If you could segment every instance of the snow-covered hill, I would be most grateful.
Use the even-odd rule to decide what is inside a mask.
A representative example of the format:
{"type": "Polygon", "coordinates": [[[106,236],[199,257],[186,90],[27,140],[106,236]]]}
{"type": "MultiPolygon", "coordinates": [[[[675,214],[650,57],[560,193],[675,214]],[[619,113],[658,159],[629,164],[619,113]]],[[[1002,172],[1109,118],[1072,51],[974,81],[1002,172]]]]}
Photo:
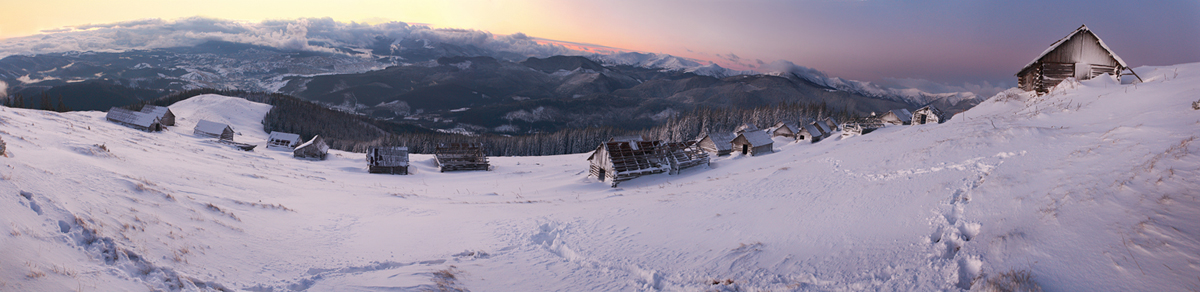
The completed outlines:
{"type": "Polygon", "coordinates": [[[0,108],[0,138],[7,142],[8,154],[0,159],[0,215],[0,291],[108,290],[385,291],[464,289],[475,291],[749,291],[823,290],[950,291],[980,287],[1003,273],[1026,270],[1045,291],[1174,291],[1200,288],[1200,179],[1200,112],[1190,105],[1200,97],[1200,63],[1137,69],[1147,82],[1127,86],[1101,80],[1068,82],[1041,98],[1009,90],[942,124],[883,128],[870,134],[803,145],[777,139],[776,154],[718,158],[708,167],[640,178],[613,188],[586,176],[586,154],[538,157],[493,157],[493,171],[438,173],[429,155],[413,154],[413,176],[368,175],[361,154],[332,151],[328,161],[296,160],[286,152],[262,149],[244,152],[192,136],[187,121],[223,118],[242,134],[234,139],[262,144],[261,115],[266,106],[218,96],[201,96],[172,106],[182,125],[160,133],[139,132],[104,121],[103,112],[59,113],[0,108]]]}

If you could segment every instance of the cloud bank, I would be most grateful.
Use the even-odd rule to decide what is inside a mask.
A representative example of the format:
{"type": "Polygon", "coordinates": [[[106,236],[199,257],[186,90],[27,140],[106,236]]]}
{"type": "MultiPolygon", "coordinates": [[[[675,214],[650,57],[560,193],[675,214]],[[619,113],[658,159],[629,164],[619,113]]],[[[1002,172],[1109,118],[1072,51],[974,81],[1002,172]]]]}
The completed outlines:
{"type": "Polygon", "coordinates": [[[209,41],[223,41],[252,44],[290,50],[337,52],[333,47],[365,48],[379,45],[379,40],[391,40],[393,45],[405,40],[424,40],[432,44],[442,43],[461,46],[469,45],[484,49],[526,56],[579,55],[583,53],[559,45],[538,43],[535,39],[520,33],[509,35],[497,35],[484,31],[464,29],[440,29],[400,22],[391,22],[372,25],[352,22],[339,22],[329,18],[313,18],[290,20],[270,20],[259,22],[249,22],[196,17],[173,20],[149,19],[103,24],[90,24],[44,31],[45,34],[0,40],[0,58],[12,55],[26,55],[77,51],[118,52],[136,49],[149,49],[192,46],[209,41]]]}

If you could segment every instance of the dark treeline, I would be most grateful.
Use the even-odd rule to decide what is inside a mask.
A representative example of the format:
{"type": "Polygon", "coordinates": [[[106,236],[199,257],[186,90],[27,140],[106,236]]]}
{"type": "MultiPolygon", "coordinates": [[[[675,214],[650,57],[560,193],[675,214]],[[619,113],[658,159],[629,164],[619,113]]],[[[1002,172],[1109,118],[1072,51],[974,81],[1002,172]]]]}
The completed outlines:
{"type": "Polygon", "coordinates": [[[642,129],[625,129],[609,127],[593,127],[561,130],[556,132],[514,136],[490,134],[470,135],[437,132],[414,125],[373,119],[360,115],[336,111],[318,104],[283,94],[211,89],[197,89],[175,93],[162,98],[128,106],[132,110],[139,110],[145,104],[166,106],[191,97],[204,94],[217,94],[242,98],[274,106],[262,120],[264,132],[279,131],[299,134],[306,140],[317,134],[322,136],[332,149],[364,153],[370,146],[407,146],[411,153],[432,153],[439,143],[483,143],[485,152],[491,156],[532,156],[580,153],[594,150],[598,145],[614,136],[639,135],[651,140],[682,141],[694,139],[705,131],[731,131],[743,123],[750,123],[762,128],[770,127],[781,120],[804,123],[829,116],[840,122],[857,118],[846,112],[833,109],[824,104],[788,103],[750,108],[699,108],[678,114],[657,125],[642,129]]]}
{"type": "Polygon", "coordinates": [[[64,104],[61,94],[57,99],[57,103],[48,93],[42,93],[39,98],[24,98],[21,94],[17,94],[4,100],[2,104],[3,106],[13,108],[22,108],[61,112],[66,112],[71,110],[64,104]]]}

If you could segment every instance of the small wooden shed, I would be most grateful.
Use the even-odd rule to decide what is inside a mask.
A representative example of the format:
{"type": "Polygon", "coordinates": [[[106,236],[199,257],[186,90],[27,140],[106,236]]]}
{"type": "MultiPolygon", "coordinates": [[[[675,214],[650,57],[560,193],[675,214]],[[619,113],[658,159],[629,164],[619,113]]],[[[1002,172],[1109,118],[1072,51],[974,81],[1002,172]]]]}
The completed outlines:
{"type": "Polygon", "coordinates": [[[272,131],[269,135],[266,146],[268,149],[289,150],[294,150],[301,142],[301,137],[297,134],[274,131],[272,131]]]}
{"type": "Polygon", "coordinates": [[[748,154],[752,156],[773,153],[773,141],[770,136],[770,135],[762,131],[748,131],[740,134],[731,141],[734,150],[739,152],[744,155],[748,154]]]}
{"type": "MultiPolygon", "coordinates": [[[[1106,73],[1115,77],[1119,77],[1123,71],[1129,69],[1128,65],[1118,56],[1095,34],[1084,24],[1065,37],[1055,42],[1032,61],[1023,67],[1016,75],[1018,79],[1018,87],[1024,90],[1044,93],[1067,78],[1073,77],[1078,80],[1086,80],[1106,73]]],[[[1131,69],[1130,74],[1136,75],[1131,69]]]]}
{"type": "Polygon", "coordinates": [[[665,151],[660,151],[660,141],[627,141],[623,142],[606,142],[598,146],[588,158],[590,166],[590,175],[597,177],[601,181],[608,180],[613,188],[620,183],[644,175],[666,172],[671,169],[670,165],[667,161],[665,151]]]}
{"type": "Polygon", "coordinates": [[[889,111],[883,115],[878,118],[881,123],[895,125],[903,125],[911,123],[912,119],[912,113],[906,109],[900,108],[902,109],[894,109],[889,111]]]}
{"type": "Polygon", "coordinates": [[[391,147],[373,146],[368,148],[366,155],[366,159],[368,163],[368,173],[384,173],[406,175],[408,174],[409,158],[407,147],[391,147]]]}
{"type": "Polygon", "coordinates": [[[815,121],[802,127],[799,133],[797,133],[797,140],[801,140],[810,141],[811,143],[815,143],[831,136],[833,131],[823,122],[815,121]]]}
{"type": "Polygon", "coordinates": [[[159,106],[153,105],[144,105],[140,112],[150,114],[154,116],[159,118],[160,123],[164,126],[175,126],[175,116],[168,107],[159,106]]]}
{"type": "Polygon", "coordinates": [[[797,123],[788,121],[781,121],[774,126],[771,132],[771,137],[777,137],[781,136],[795,139],[797,137],[796,134],[800,132],[800,128],[797,123]]]}
{"type": "Polygon", "coordinates": [[[705,151],[720,156],[728,155],[731,154],[732,148],[731,142],[737,136],[731,133],[719,132],[709,132],[703,134],[697,141],[698,146],[705,151]]]}
{"type": "Polygon", "coordinates": [[[234,132],[230,126],[223,124],[205,120],[199,120],[194,130],[194,135],[199,136],[217,138],[221,140],[228,140],[232,141],[233,139],[234,132]]]}
{"type": "Polygon", "coordinates": [[[318,134],[308,141],[296,147],[294,151],[294,157],[299,158],[321,160],[325,160],[328,153],[329,147],[318,134]]]}
{"type": "Polygon", "coordinates": [[[106,119],[112,122],[132,128],[148,132],[154,132],[161,131],[163,127],[158,118],[151,114],[137,112],[122,108],[117,107],[113,107],[106,113],[106,119]]]}
{"type": "Polygon", "coordinates": [[[462,170],[489,170],[489,164],[486,156],[484,152],[482,143],[451,143],[447,144],[440,144],[435,149],[435,162],[438,166],[440,172],[462,170]]]}
{"type": "Polygon", "coordinates": [[[912,125],[919,125],[931,123],[934,124],[942,123],[949,119],[947,118],[941,110],[931,105],[917,110],[913,112],[913,116],[911,122],[912,125]]]}

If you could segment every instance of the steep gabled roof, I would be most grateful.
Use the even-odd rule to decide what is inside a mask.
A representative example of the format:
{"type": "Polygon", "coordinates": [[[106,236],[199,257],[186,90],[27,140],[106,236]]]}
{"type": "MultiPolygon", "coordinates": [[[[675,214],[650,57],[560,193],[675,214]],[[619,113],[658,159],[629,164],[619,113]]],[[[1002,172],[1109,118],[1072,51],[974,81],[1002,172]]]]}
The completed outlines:
{"type": "Polygon", "coordinates": [[[765,132],[759,131],[748,131],[739,135],[745,137],[746,141],[750,144],[756,147],[763,145],[772,144],[773,140],[771,139],[770,135],[765,132]]]}
{"type": "Polygon", "coordinates": [[[912,113],[910,112],[906,109],[900,108],[902,109],[896,109],[890,110],[890,113],[894,114],[899,120],[904,121],[910,121],[912,118],[912,113]]]}
{"type": "Polygon", "coordinates": [[[328,151],[329,147],[326,143],[324,143],[323,139],[317,135],[308,141],[296,147],[297,152],[298,151],[316,143],[319,151],[323,152],[328,151]]]}
{"type": "Polygon", "coordinates": [[[152,114],[157,117],[162,117],[166,115],[169,111],[169,107],[164,107],[152,105],[144,105],[140,112],[144,113],[148,113],[152,114]]]}
{"type": "MultiPolygon", "coordinates": [[[[720,132],[710,132],[704,134],[713,141],[717,149],[723,151],[728,150],[732,150],[731,141],[737,137],[733,133],[720,132]]],[[[701,141],[702,139],[705,137],[701,137],[701,141]]]]}
{"type": "Polygon", "coordinates": [[[787,127],[788,129],[794,133],[798,132],[800,128],[799,128],[797,123],[796,122],[788,121],[782,121],[778,123],[775,125],[777,131],[780,128],[787,127]]]}
{"type": "Polygon", "coordinates": [[[1096,35],[1085,25],[1081,25],[1080,27],[1065,37],[1053,43],[1052,45],[1026,65],[1020,70],[1018,72],[1024,71],[1052,52],[1060,46],[1064,44],[1077,35],[1081,33],[1085,33],[1090,34],[1095,37],[1099,44],[1108,54],[1110,56],[1115,59],[1120,66],[1126,68],[1130,67],[1106,45],[1101,38],[1096,35]]]}

